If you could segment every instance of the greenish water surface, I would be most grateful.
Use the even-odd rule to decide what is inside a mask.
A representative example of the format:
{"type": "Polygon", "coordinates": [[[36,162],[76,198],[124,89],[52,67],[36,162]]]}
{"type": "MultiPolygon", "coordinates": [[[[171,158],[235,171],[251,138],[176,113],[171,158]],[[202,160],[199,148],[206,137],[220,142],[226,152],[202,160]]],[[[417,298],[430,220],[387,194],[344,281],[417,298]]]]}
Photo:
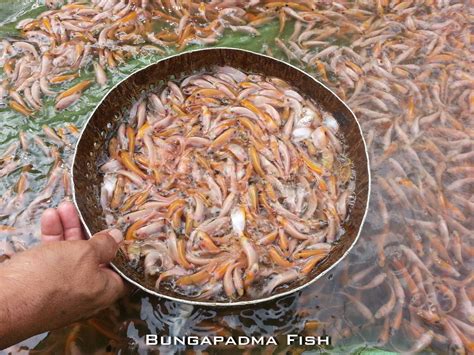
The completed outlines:
{"type": "MultiPolygon", "coordinates": [[[[47,99],[43,108],[32,117],[27,118],[12,110],[4,105],[0,107],[0,153],[11,143],[18,139],[19,130],[32,134],[41,134],[43,124],[56,128],[63,127],[67,123],[75,123],[80,129],[97,104],[111,88],[131,74],[155,62],[164,57],[154,54],[134,58],[113,70],[107,70],[108,82],[104,87],[94,85],[84,93],[79,101],[69,109],[61,112],[54,111],[54,99],[47,99]]],[[[186,306],[163,304],[150,299],[146,295],[139,293],[114,308],[111,312],[119,312],[118,319],[143,318],[150,330],[163,331],[164,325],[156,323],[149,315],[161,311],[165,308],[169,318],[160,319],[170,327],[174,326],[196,313],[187,313],[186,306]]],[[[282,52],[274,44],[274,39],[278,34],[278,22],[273,22],[259,29],[261,35],[254,37],[228,31],[216,46],[234,47],[260,52],[266,47],[270,48],[274,56],[280,59],[285,59],[282,52]]],[[[35,2],[0,0],[0,37],[6,38],[19,36],[18,32],[15,28],[16,23],[22,19],[36,16],[47,8],[35,2]]],[[[32,193],[39,191],[47,178],[52,163],[51,159],[37,153],[33,147],[31,154],[22,158],[25,164],[31,163],[34,167],[31,173],[34,179],[30,188],[32,193]]],[[[50,333],[37,336],[22,343],[25,349],[36,349],[41,353],[46,353],[53,342],[64,342],[74,326],[50,333]]],[[[100,335],[85,323],[79,343],[86,352],[102,347],[106,349],[106,337],[100,335]]],[[[391,353],[362,345],[356,341],[348,341],[347,347],[333,349],[331,353],[387,354],[391,353]]],[[[17,169],[14,173],[0,180],[0,194],[4,194],[17,180],[21,169],[17,169]]],[[[95,77],[91,66],[80,71],[80,77],[66,85],[71,86],[77,82],[95,77]]],[[[138,339],[138,329],[130,322],[126,331],[130,338],[138,339]]],[[[238,326],[239,319],[232,314],[226,315],[230,323],[234,322],[235,329],[244,328],[244,325],[238,326]]],[[[134,353],[136,349],[135,345],[120,347],[123,353],[134,353]]],[[[281,37],[286,38],[292,31],[291,22],[281,37]]],[[[306,353],[323,353],[331,351],[327,350],[310,351],[306,353]]],[[[60,196],[49,203],[53,206],[59,202],[60,196]]],[[[28,242],[31,246],[37,242],[37,238],[33,238],[28,242]]],[[[71,154],[71,150],[62,152],[66,157],[71,154]]],[[[263,319],[255,318],[260,322],[270,315],[264,314],[263,319]]],[[[176,54],[171,49],[166,55],[176,54]]],[[[208,318],[212,321],[213,315],[211,311],[208,318]]],[[[206,311],[201,311],[201,315],[207,315],[206,311]]],[[[275,330],[269,325],[269,331],[275,330]]],[[[195,46],[187,49],[200,48],[195,46]]]]}

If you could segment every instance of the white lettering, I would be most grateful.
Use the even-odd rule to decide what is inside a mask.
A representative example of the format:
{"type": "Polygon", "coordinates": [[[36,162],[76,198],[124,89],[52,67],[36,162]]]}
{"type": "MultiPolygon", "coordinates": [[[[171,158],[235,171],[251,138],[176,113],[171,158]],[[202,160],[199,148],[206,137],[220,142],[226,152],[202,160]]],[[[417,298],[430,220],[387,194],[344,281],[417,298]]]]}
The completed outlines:
{"type": "Polygon", "coordinates": [[[278,343],[276,339],[277,338],[275,338],[272,336],[268,338],[266,342],[266,345],[278,345],[278,343]]]}
{"type": "Polygon", "coordinates": [[[239,336],[238,339],[238,344],[241,345],[249,345],[250,343],[250,338],[248,337],[243,336],[239,336]]]}
{"type": "Polygon", "coordinates": [[[330,337],[326,335],[327,336],[322,337],[318,337],[318,345],[330,345],[331,341],[330,343],[330,337]]]}
{"type": "Polygon", "coordinates": [[[152,346],[153,345],[158,345],[157,336],[158,335],[148,334],[147,334],[145,338],[145,344],[148,345],[152,346]]]}
{"type": "Polygon", "coordinates": [[[229,337],[228,339],[227,337],[225,344],[228,345],[237,345],[237,344],[234,338],[233,337],[229,337]]]}
{"type": "Polygon", "coordinates": [[[185,345],[198,345],[200,344],[200,340],[199,337],[195,336],[189,336],[187,339],[187,344],[185,345]]]}
{"type": "MultiPolygon", "coordinates": [[[[268,337],[240,336],[235,338],[231,336],[231,337],[216,336],[212,337],[206,336],[201,337],[197,336],[184,336],[180,337],[162,336],[158,336],[155,334],[145,334],[145,345],[150,346],[163,345],[167,346],[176,345],[189,345],[193,346],[200,345],[216,345],[222,343],[226,345],[238,345],[242,346],[253,345],[278,345],[278,342],[276,338],[272,336],[268,337]]],[[[303,336],[296,334],[287,334],[286,339],[287,345],[305,345],[309,346],[322,345],[331,345],[331,339],[328,335],[315,337],[316,336],[303,336]]]]}

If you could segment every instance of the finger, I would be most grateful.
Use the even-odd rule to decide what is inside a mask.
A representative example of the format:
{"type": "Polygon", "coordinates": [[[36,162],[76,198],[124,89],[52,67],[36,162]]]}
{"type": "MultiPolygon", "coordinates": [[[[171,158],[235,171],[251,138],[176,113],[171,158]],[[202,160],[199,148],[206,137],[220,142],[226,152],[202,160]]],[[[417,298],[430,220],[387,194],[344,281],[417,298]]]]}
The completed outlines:
{"type": "Polygon", "coordinates": [[[57,210],[61,219],[64,230],[64,240],[78,240],[85,239],[82,230],[81,225],[77,211],[73,203],[67,201],[63,201],[59,206],[57,210]]]}
{"type": "Polygon", "coordinates": [[[85,314],[80,320],[85,320],[97,314],[101,311],[109,307],[119,299],[128,295],[130,288],[130,284],[126,283],[119,275],[111,269],[107,267],[102,267],[99,271],[99,277],[101,285],[101,291],[98,298],[96,299],[97,303],[94,312],[89,314],[85,314]]]}
{"type": "Polygon", "coordinates": [[[136,286],[133,285],[128,282],[125,282],[124,280],[125,288],[125,296],[130,297],[139,292],[140,292],[141,289],[136,286]]]}
{"type": "Polygon", "coordinates": [[[119,230],[115,229],[105,231],[95,234],[89,242],[93,245],[95,251],[96,251],[100,264],[104,263],[108,263],[115,257],[120,241],[123,239],[122,234],[119,230]]]}
{"type": "Polygon", "coordinates": [[[43,243],[52,242],[64,240],[63,226],[59,215],[56,209],[51,208],[44,211],[41,218],[41,239],[43,243]]]}
{"type": "Polygon", "coordinates": [[[111,305],[119,299],[123,297],[127,294],[127,288],[123,279],[116,272],[109,268],[104,267],[102,270],[102,275],[105,279],[105,284],[104,301],[107,305],[111,305]]]}

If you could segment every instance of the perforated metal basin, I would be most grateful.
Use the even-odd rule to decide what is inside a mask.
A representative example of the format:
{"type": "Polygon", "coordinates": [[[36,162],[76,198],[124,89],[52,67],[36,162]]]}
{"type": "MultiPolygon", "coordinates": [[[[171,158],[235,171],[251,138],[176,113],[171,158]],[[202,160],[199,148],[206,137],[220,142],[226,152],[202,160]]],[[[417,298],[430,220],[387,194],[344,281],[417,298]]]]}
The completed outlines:
{"type": "Polygon", "coordinates": [[[209,69],[214,66],[228,65],[243,71],[278,77],[285,80],[317,102],[335,117],[348,145],[347,154],[354,164],[356,179],[356,200],[349,217],[343,226],[346,232],[332,250],[328,258],[319,264],[308,277],[293,284],[290,287],[265,297],[255,299],[243,298],[234,302],[199,301],[165,289],[157,292],[152,282],[145,279],[144,275],[129,266],[126,255],[120,251],[111,266],[128,281],[152,295],[196,305],[223,306],[239,306],[268,301],[298,291],[319,279],[344,258],[357,241],[367,211],[370,186],[370,175],[367,151],[359,123],[351,110],[328,88],[298,68],[270,57],[243,50],[226,48],[211,48],[188,52],[161,60],[135,73],[115,86],[104,98],[89,118],[82,132],[75,152],[72,175],[73,183],[73,197],[85,229],[89,236],[107,228],[102,212],[99,199],[102,176],[97,166],[105,160],[108,140],[116,130],[122,121],[122,116],[143,93],[154,87],[159,81],[188,75],[202,69],[209,69]]]}

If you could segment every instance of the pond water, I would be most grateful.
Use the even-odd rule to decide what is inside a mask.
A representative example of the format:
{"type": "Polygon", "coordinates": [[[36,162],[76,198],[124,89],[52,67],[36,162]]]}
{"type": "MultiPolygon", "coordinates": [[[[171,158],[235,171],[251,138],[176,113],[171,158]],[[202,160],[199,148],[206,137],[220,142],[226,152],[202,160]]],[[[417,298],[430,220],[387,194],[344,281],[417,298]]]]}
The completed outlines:
{"type": "MultiPolygon", "coordinates": [[[[5,351],[13,353],[176,353],[219,353],[225,350],[234,353],[283,353],[320,352],[317,348],[306,346],[287,347],[283,340],[286,334],[331,335],[333,344],[320,351],[338,353],[379,351],[388,352],[419,348],[427,352],[469,352],[469,340],[472,348],[473,252],[473,135],[473,66],[470,62],[468,2],[410,1],[403,2],[365,1],[320,4],[318,9],[309,11],[284,10],[287,21],[282,34],[278,15],[258,28],[259,34],[254,36],[228,29],[215,45],[248,49],[292,62],[325,83],[347,102],[359,118],[368,144],[371,162],[372,194],[368,215],[359,241],[348,257],[335,268],[330,275],[297,294],[254,307],[224,310],[197,307],[158,299],[138,291],[91,319],[29,339],[5,351]],[[273,335],[282,340],[277,347],[234,348],[189,346],[145,347],[144,336],[148,333],[167,335],[273,335]],[[378,285],[365,290],[359,288],[377,277],[385,279],[378,285]],[[371,320],[360,311],[364,304],[369,310],[371,320]],[[427,266],[429,272],[423,271],[420,263],[427,266]],[[391,305],[391,294],[398,296],[391,305]]],[[[104,86],[92,85],[75,104],[61,112],[54,111],[54,98],[46,98],[43,108],[29,118],[11,109],[3,97],[0,109],[0,151],[14,157],[15,167],[6,167],[12,160],[2,156],[0,190],[0,253],[10,254],[34,246],[39,240],[38,222],[43,209],[57,205],[70,192],[66,183],[51,184],[50,177],[54,166],[61,165],[62,182],[67,177],[77,133],[94,107],[112,87],[132,73],[177,50],[173,47],[164,54],[137,55],[113,69],[107,69],[108,83],[104,86]],[[71,146],[57,147],[44,132],[43,125],[51,127],[71,142],[71,146]],[[27,136],[28,149],[13,149],[19,141],[19,130],[27,136]],[[22,175],[28,182],[28,188],[18,197],[17,183],[22,175]],[[18,203],[13,206],[8,202],[15,198],[18,203]]],[[[13,41],[22,35],[15,27],[19,20],[37,16],[48,9],[43,5],[35,5],[31,11],[26,1],[11,9],[9,1],[1,0],[0,37],[13,41]]],[[[80,76],[64,87],[95,77],[91,64],[79,70],[80,76]]],[[[247,9],[257,21],[258,15],[274,9],[270,7],[257,10],[247,9]]],[[[157,19],[152,21],[155,32],[170,25],[157,19]]],[[[1,73],[5,79],[5,66],[1,73]]]]}

